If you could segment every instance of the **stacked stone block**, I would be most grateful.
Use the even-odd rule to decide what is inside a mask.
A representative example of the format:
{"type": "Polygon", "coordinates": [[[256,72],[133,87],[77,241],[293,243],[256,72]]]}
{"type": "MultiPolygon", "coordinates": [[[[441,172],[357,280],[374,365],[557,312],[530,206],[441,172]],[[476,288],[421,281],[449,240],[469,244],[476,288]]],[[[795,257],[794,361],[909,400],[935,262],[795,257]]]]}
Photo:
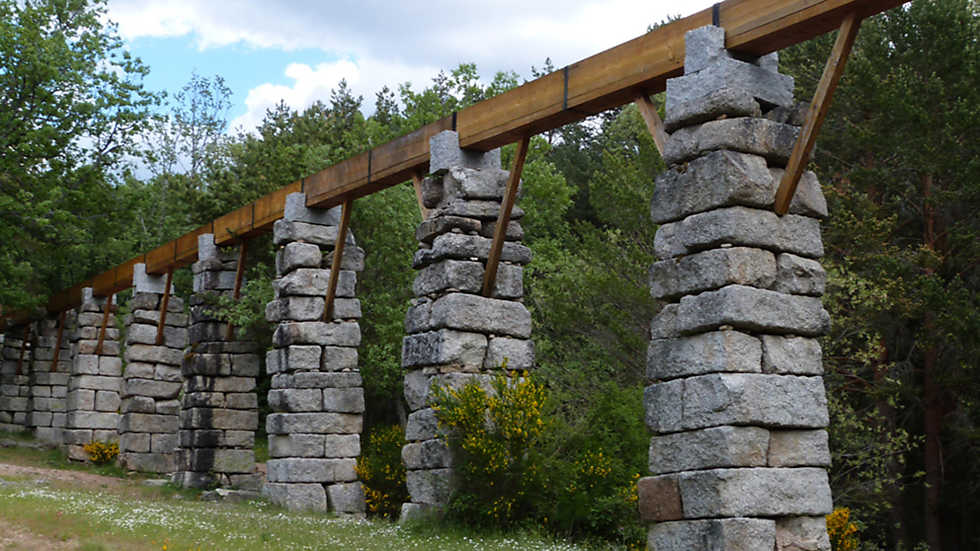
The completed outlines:
{"type": "Polygon", "coordinates": [[[270,458],[267,464],[267,482],[263,490],[266,496],[292,510],[300,509],[358,515],[365,512],[364,492],[355,471],[356,459],[360,454],[360,435],[363,423],[364,397],[358,362],[360,303],[355,297],[356,275],[364,267],[364,251],[358,248],[350,232],[346,237],[331,318],[324,322],[325,299],[339,230],[340,207],[327,210],[306,208],[304,194],[297,193],[287,196],[283,218],[274,225],[274,243],[278,248],[276,260],[278,278],[274,283],[275,298],[266,308],[266,319],[278,324],[273,339],[274,349],[267,354],[266,367],[273,380],[267,400],[273,412],[267,418],[270,458]]]}
{"type": "Polygon", "coordinates": [[[91,288],[85,288],[77,319],[76,329],[72,337],[72,362],[66,403],[67,411],[66,427],[63,433],[63,442],[71,459],[87,461],[88,457],[83,449],[84,445],[93,442],[118,442],[119,409],[121,402],[120,394],[122,385],[122,359],[120,355],[119,330],[116,326],[115,304],[109,304],[110,311],[102,348],[98,351],[98,342],[104,316],[106,297],[95,297],[91,288]]]}
{"type": "Polygon", "coordinates": [[[724,29],[707,27],[688,32],[685,76],[667,81],[667,128],[672,132],[663,155],[670,168],[657,179],[652,208],[652,220],[659,225],[654,244],[659,261],[650,269],[652,295],[668,303],[652,322],[647,375],[652,384],[646,390],[646,422],[655,434],[650,445],[650,476],[639,481],[641,516],[654,524],[648,533],[650,550],[711,549],[829,551],[824,516],[833,509],[826,469],[830,460],[826,429],[828,418],[818,337],[829,329],[829,316],[820,304],[826,276],[817,259],[823,254],[818,218],[826,216],[826,206],[814,173],[806,173],[787,216],[773,214],[774,194],[799,131],[800,109],[793,103],[791,78],[778,74],[774,54],[752,63],[736,59],[724,49],[724,29]]]}
{"type": "Polygon", "coordinates": [[[192,265],[194,292],[190,300],[189,352],[183,358],[184,395],[181,402],[177,483],[190,487],[206,487],[214,485],[256,489],[259,481],[256,471],[254,452],[254,434],[258,424],[256,381],[260,368],[256,343],[227,336],[227,324],[215,318],[213,300],[218,295],[233,296],[237,266],[237,253],[232,250],[224,251],[217,248],[212,233],[198,236],[198,261],[192,265]]]}
{"type": "Polygon", "coordinates": [[[157,345],[157,336],[167,276],[146,274],[145,264],[135,264],[134,269],[134,294],[130,302],[131,313],[125,317],[126,345],[124,355],[126,362],[123,374],[122,415],[119,427],[120,439],[120,464],[127,469],[145,472],[170,473],[176,471],[176,456],[180,405],[179,396],[182,386],[181,364],[188,341],[187,319],[182,299],[172,296],[168,297],[161,344],[157,345]]]}
{"type": "Polygon", "coordinates": [[[8,328],[4,336],[0,369],[0,430],[11,432],[19,432],[28,429],[28,417],[30,397],[30,380],[29,373],[32,355],[30,333],[28,335],[28,341],[24,347],[25,325],[8,328]]]}
{"type": "Polygon", "coordinates": [[[37,332],[30,378],[31,394],[28,424],[37,439],[50,444],[57,445],[61,444],[67,417],[67,402],[68,382],[72,364],[70,336],[74,330],[75,312],[65,312],[65,325],[62,330],[62,341],[58,343],[59,319],[44,319],[36,323],[37,332]],[[61,348],[58,352],[58,362],[54,363],[56,348],[61,348]]]}
{"type": "Polygon", "coordinates": [[[430,140],[430,169],[432,173],[422,184],[422,199],[430,213],[415,232],[420,246],[413,259],[413,268],[419,271],[414,283],[415,297],[406,316],[406,334],[402,351],[405,397],[410,411],[406,428],[407,445],[402,450],[411,502],[402,505],[403,518],[429,507],[444,507],[452,490],[451,454],[440,437],[429,394],[433,385],[459,387],[472,382],[488,387],[493,376],[501,373],[501,366],[518,371],[532,369],[534,361],[530,314],[523,303],[523,268],[531,259],[530,250],[520,243],[523,233],[519,221],[524,212],[515,205],[507,229],[495,286],[489,298],[481,294],[486,263],[509,174],[500,168],[499,151],[479,153],[460,150],[456,132],[442,132],[430,140]]]}

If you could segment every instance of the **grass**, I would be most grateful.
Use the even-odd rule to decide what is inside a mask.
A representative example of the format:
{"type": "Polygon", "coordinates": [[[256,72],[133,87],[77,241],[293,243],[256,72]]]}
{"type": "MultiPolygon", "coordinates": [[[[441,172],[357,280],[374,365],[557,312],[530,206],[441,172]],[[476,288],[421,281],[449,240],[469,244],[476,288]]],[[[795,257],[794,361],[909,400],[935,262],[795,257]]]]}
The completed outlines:
{"type": "Polygon", "coordinates": [[[447,526],[432,522],[417,524],[394,524],[383,521],[341,519],[326,515],[289,512],[263,501],[236,504],[198,501],[199,492],[163,487],[146,487],[120,469],[70,463],[58,451],[21,448],[0,448],[0,462],[53,469],[70,469],[123,478],[122,482],[90,488],[62,481],[41,482],[25,477],[0,479],[0,521],[25,528],[35,535],[53,542],[68,542],[69,548],[87,551],[156,549],[161,550],[333,550],[337,549],[389,551],[393,549],[460,550],[561,550],[594,549],[556,540],[533,530],[505,533],[475,533],[459,526],[447,526]]]}

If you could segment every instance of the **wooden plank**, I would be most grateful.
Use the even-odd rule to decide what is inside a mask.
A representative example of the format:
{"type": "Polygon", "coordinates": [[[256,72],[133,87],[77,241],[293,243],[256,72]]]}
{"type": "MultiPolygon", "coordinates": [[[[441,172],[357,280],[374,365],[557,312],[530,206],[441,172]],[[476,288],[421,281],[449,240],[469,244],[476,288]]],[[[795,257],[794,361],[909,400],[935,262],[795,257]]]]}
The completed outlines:
{"type": "Polygon", "coordinates": [[[113,285],[112,292],[117,293],[132,287],[133,285],[134,266],[139,263],[145,264],[145,255],[140,255],[129,260],[120,265],[116,269],[115,280],[113,285]]]}
{"type": "Polygon", "coordinates": [[[283,215],[286,196],[292,193],[302,192],[303,188],[303,181],[296,181],[257,200],[253,203],[255,207],[254,214],[253,229],[256,231],[267,231],[271,229],[276,220],[280,219],[283,215]]]}
{"type": "MultiPolygon", "coordinates": [[[[240,246],[238,259],[236,267],[236,273],[233,291],[233,300],[237,301],[240,297],[241,287],[244,275],[248,240],[242,240],[240,246]]],[[[230,322],[226,325],[225,338],[226,341],[231,341],[234,333],[234,325],[230,322]]]]}
{"type": "Polygon", "coordinates": [[[93,277],[91,286],[93,290],[93,295],[102,297],[112,293],[115,286],[116,278],[116,268],[112,268],[93,277]]]}
{"type": "Polygon", "coordinates": [[[17,366],[16,375],[23,375],[23,363],[26,349],[29,341],[30,335],[30,328],[31,326],[29,322],[25,326],[21,344],[19,357],[17,366]]]}
{"type": "Polygon", "coordinates": [[[213,222],[213,226],[215,238],[215,243],[219,246],[227,246],[247,237],[251,232],[252,228],[253,208],[253,204],[250,203],[218,218],[213,222]]]}
{"type": "Polygon", "coordinates": [[[172,269],[167,272],[167,275],[164,293],[162,298],[158,322],[157,333],[155,339],[155,344],[158,346],[163,343],[164,331],[171,292],[173,273],[172,269]]]}
{"type": "Polygon", "coordinates": [[[842,75],[850,52],[856,39],[862,21],[853,13],[844,20],[807,113],[805,122],[797,141],[794,146],[781,182],[776,194],[774,209],[777,214],[782,215],[787,213],[801,177],[808,162],[818,134],[828,111],[834,93],[842,75]]]}
{"type": "Polygon", "coordinates": [[[343,254],[352,208],[352,201],[349,200],[343,203],[341,220],[334,249],[332,262],[325,299],[324,311],[322,320],[326,322],[332,320],[333,316],[333,304],[335,297],[336,289],[342,262],[343,254]]]}
{"type": "Polygon", "coordinates": [[[67,311],[60,311],[58,322],[58,327],[53,357],[49,372],[55,372],[60,358],[60,353],[67,311]]]}
{"type": "Polygon", "coordinates": [[[667,137],[663,122],[660,117],[655,106],[646,94],[641,93],[637,97],[635,102],[644,120],[660,154],[663,155],[667,137]]]}
{"type": "Polygon", "coordinates": [[[110,314],[113,304],[114,294],[109,294],[106,298],[104,308],[102,321],[97,344],[95,351],[96,356],[102,354],[105,335],[110,314]]]}
{"type": "Polygon", "coordinates": [[[417,200],[418,205],[422,219],[425,220],[428,216],[428,210],[424,205],[422,195],[422,176],[421,172],[416,172],[412,174],[412,181],[417,200]]]}
{"type": "Polygon", "coordinates": [[[146,270],[148,274],[156,275],[160,275],[171,271],[176,254],[176,241],[171,241],[146,253],[146,270]]]}
{"type": "Polygon", "coordinates": [[[199,235],[209,233],[214,234],[213,222],[211,222],[191,231],[175,240],[175,258],[173,267],[177,268],[192,263],[198,260],[197,256],[198,252],[197,245],[197,239],[199,235]]]}
{"type": "Polygon", "coordinates": [[[514,162],[508,181],[506,193],[503,200],[496,224],[492,244],[489,253],[484,276],[482,292],[483,296],[490,297],[494,288],[500,256],[502,251],[511,214],[516,198],[523,168],[529,146],[530,136],[526,136],[519,143],[514,162]]]}

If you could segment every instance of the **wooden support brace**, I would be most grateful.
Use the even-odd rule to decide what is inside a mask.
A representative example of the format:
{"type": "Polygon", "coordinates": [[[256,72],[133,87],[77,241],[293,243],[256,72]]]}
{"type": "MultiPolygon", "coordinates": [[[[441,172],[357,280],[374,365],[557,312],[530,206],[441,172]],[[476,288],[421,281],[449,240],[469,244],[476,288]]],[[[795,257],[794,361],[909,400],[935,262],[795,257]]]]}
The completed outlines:
{"type": "Polygon", "coordinates": [[[110,293],[106,298],[104,309],[103,318],[95,351],[96,356],[102,354],[105,335],[112,306],[114,295],[114,293],[110,293]]]}
{"type": "Polygon", "coordinates": [[[167,271],[167,275],[164,292],[161,303],[160,312],[155,343],[158,346],[163,343],[164,334],[164,330],[168,309],[172,283],[173,271],[172,268],[167,271]]]}
{"type": "Polygon", "coordinates": [[[333,306],[343,255],[346,236],[351,214],[352,205],[352,201],[348,199],[343,203],[341,221],[334,250],[327,290],[325,298],[324,311],[322,320],[325,322],[333,319],[333,306]]]}
{"type": "Polygon", "coordinates": [[[808,162],[817,136],[828,111],[835,90],[843,73],[849,55],[859,30],[861,22],[856,13],[851,13],[843,20],[836,40],[808,110],[803,128],[791,154],[783,177],[775,197],[774,211],[781,216],[787,213],[800,179],[808,162]]]}
{"type": "Polygon", "coordinates": [[[423,202],[421,184],[422,186],[422,176],[420,172],[414,172],[412,175],[412,181],[421,215],[424,221],[428,215],[428,209],[424,206],[423,202]]]}
{"type": "MultiPolygon", "coordinates": [[[[247,240],[242,240],[240,247],[238,260],[236,268],[236,274],[233,292],[233,300],[237,301],[240,297],[240,293],[243,279],[245,267],[247,246],[247,240]]],[[[234,325],[230,322],[226,325],[225,340],[227,341],[231,341],[234,333],[234,325]]]]}
{"type": "Polygon", "coordinates": [[[60,313],[58,323],[59,323],[58,328],[52,362],[49,371],[51,372],[55,372],[59,361],[64,328],[67,311],[63,311],[60,313]]]}
{"type": "Polygon", "coordinates": [[[657,111],[657,108],[645,93],[641,93],[635,98],[635,103],[645,121],[649,131],[653,138],[659,153],[663,156],[667,137],[663,123],[657,111]]]}
{"type": "Polygon", "coordinates": [[[482,292],[483,296],[490,297],[492,293],[496,280],[498,266],[512,210],[516,199],[522,172],[529,146],[530,136],[524,136],[519,143],[515,157],[513,167],[509,177],[506,190],[494,231],[493,241],[489,253],[484,276],[482,292]]]}
{"type": "Polygon", "coordinates": [[[23,364],[26,348],[27,348],[30,336],[30,325],[28,322],[24,329],[17,368],[16,375],[23,375],[23,364]]]}

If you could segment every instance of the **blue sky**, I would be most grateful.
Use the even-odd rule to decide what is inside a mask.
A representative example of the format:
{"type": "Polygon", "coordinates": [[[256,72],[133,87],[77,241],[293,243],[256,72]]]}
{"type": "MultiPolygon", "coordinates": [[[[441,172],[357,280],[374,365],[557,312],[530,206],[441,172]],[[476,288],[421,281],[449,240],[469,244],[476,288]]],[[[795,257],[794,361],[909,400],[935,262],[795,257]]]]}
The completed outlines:
{"type": "Polygon", "coordinates": [[[221,74],[233,94],[229,129],[253,129],[261,120],[266,110],[282,100],[295,109],[303,109],[318,99],[325,101],[341,79],[346,79],[355,93],[364,96],[366,108],[372,107],[374,95],[382,86],[410,82],[417,88],[425,87],[440,70],[449,70],[465,62],[474,62],[487,80],[499,70],[512,70],[527,78],[532,65],[541,66],[547,56],[559,68],[641,35],[650,24],[662,21],[669,15],[689,15],[712,4],[710,0],[500,0],[489,2],[450,0],[402,1],[382,0],[109,0],[108,18],[118,24],[120,35],[152,71],[146,82],[148,88],[174,93],[187,83],[193,71],[205,77],[221,74]]]}

